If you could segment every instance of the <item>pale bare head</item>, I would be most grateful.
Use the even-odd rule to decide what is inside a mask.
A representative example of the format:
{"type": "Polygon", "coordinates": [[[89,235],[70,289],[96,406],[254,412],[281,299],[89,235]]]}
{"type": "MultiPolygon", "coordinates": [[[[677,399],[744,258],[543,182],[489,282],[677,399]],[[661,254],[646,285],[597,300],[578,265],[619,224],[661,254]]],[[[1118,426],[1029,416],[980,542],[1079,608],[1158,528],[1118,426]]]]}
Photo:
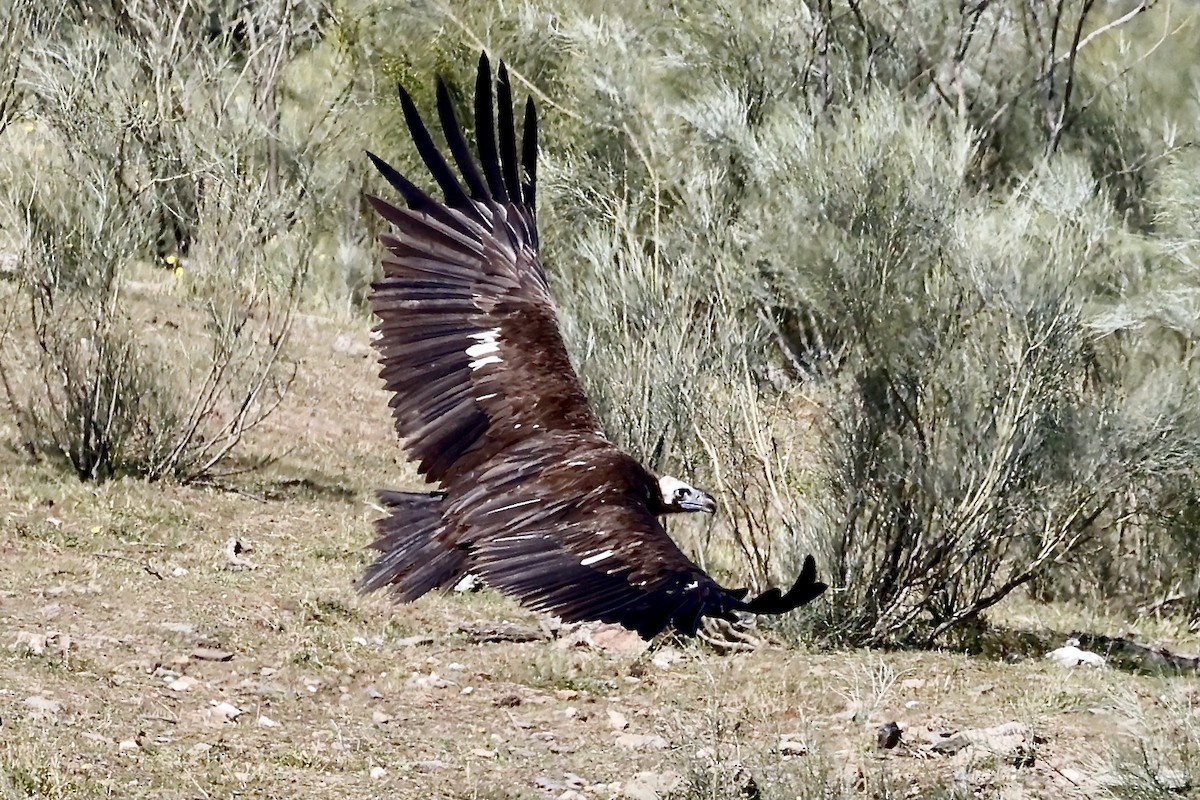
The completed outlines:
{"type": "Polygon", "coordinates": [[[662,476],[659,481],[664,513],[673,513],[695,511],[714,513],[716,509],[716,502],[711,496],[682,481],[670,476],[662,476]]]}

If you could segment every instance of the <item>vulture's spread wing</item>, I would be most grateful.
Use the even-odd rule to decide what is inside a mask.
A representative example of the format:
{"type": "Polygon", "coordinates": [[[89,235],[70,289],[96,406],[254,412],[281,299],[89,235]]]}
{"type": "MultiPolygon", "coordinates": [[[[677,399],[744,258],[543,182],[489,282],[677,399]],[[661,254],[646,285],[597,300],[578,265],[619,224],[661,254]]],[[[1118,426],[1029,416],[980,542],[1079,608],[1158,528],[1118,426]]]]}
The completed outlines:
{"type": "Polygon", "coordinates": [[[373,206],[396,228],[396,235],[384,234],[383,278],[375,284],[371,303],[380,320],[378,347],[397,430],[428,481],[450,481],[529,434],[547,430],[596,431],[599,427],[566,353],[538,254],[535,209],[536,167],[536,117],[532,101],[526,105],[520,163],[507,72],[501,64],[498,79],[498,141],[489,63],[485,55],[479,62],[474,119],[480,160],[474,161],[456,120],[446,86],[438,82],[438,111],[450,154],[461,172],[461,182],[436,147],[409,95],[400,87],[401,104],[416,146],[444,195],[444,202],[435,200],[373,154],[370,158],[407,203],[404,209],[372,197],[373,206]]]}
{"type": "Polygon", "coordinates": [[[738,610],[772,614],[788,611],[820,594],[826,586],[816,581],[815,566],[808,562],[800,578],[786,595],[775,588],[746,603],[746,591],[723,588],[681,552],[642,499],[654,489],[652,476],[628,456],[602,441],[586,447],[551,436],[523,443],[477,472],[470,489],[450,501],[445,515],[454,522],[454,545],[488,584],[516,596],[529,605],[571,621],[596,620],[620,624],[648,638],[670,626],[688,635],[694,634],[702,616],[726,617],[738,610]]]}
{"type": "Polygon", "coordinates": [[[471,566],[489,585],[521,598],[524,603],[571,621],[598,620],[622,624],[648,638],[670,625],[693,634],[702,615],[722,614],[738,606],[742,593],[725,591],[680,551],[638,495],[645,497],[645,490],[637,488],[653,479],[635,462],[612,446],[559,447],[552,436],[519,445],[478,472],[471,487],[450,502],[445,514],[455,522],[456,546],[466,550],[471,566]]]}

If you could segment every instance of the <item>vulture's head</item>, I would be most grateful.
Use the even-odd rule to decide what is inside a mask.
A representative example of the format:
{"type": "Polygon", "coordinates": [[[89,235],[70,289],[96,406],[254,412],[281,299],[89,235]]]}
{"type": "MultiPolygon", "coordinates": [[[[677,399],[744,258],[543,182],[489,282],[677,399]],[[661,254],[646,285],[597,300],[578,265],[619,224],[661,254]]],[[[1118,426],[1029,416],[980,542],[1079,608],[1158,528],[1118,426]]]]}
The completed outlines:
{"type": "Polygon", "coordinates": [[[663,476],[658,480],[661,493],[662,513],[673,513],[699,511],[710,513],[715,513],[717,505],[714,499],[706,493],[670,476],[663,476]]]}

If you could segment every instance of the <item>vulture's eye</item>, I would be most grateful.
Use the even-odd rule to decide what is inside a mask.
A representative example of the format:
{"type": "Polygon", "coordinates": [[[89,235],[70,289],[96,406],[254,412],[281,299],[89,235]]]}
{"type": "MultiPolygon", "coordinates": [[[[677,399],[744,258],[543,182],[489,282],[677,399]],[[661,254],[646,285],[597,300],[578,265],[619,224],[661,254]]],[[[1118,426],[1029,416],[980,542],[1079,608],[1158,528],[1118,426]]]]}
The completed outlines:
{"type": "Polygon", "coordinates": [[[674,494],[674,500],[679,501],[684,500],[687,495],[687,490],[683,488],[678,488],[674,494]]]}

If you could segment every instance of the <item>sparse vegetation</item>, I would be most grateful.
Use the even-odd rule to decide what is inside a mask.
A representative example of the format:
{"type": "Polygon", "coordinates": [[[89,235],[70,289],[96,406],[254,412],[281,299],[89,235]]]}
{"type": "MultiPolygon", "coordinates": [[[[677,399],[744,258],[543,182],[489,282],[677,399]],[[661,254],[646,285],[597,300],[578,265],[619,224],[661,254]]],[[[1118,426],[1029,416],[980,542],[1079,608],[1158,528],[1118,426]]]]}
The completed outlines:
{"type": "Polygon", "coordinates": [[[451,4],[330,0],[42,5],[15,0],[0,39],[0,467],[3,630],[57,642],[0,640],[0,798],[235,795],[458,797],[619,796],[638,772],[665,797],[997,797],[1005,790],[1083,797],[1186,797],[1200,779],[1196,697],[1186,678],[1062,671],[1034,658],[1075,627],[1200,648],[1200,409],[1197,405],[1200,23],[1195,5],[1175,2],[676,2],[665,8],[620,0],[598,11],[572,0],[451,4]],[[428,111],[439,71],[465,108],[479,49],[506,60],[543,115],[540,229],[569,348],[610,434],[653,468],[689,476],[721,497],[720,515],[672,528],[699,561],[731,583],[786,581],[808,551],[834,586],[827,600],[759,635],[786,648],[731,655],[669,641],[636,656],[543,642],[472,644],[461,627],[476,618],[533,618],[494,594],[432,599],[401,608],[351,591],[370,536],[371,491],[408,480],[366,350],[364,297],[375,269],[375,220],[361,208],[360,192],[381,190],[361,153],[368,148],[421,175],[391,91],[400,79],[428,111]],[[1014,720],[1037,736],[1030,758],[930,756],[924,736],[1014,720]],[[807,650],[802,645],[951,645],[983,656],[923,651],[807,650]],[[898,750],[877,751],[873,726],[895,718],[907,726],[898,750]],[[221,555],[232,535],[254,544],[250,568],[221,555]],[[227,664],[189,658],[205,642],[237,653],[227,664]],[[211,716],[221,700],[243,711],[235,722],[211,716]],[[182,674],[200,681],[192,690],[168,688],[182,674]]]}

